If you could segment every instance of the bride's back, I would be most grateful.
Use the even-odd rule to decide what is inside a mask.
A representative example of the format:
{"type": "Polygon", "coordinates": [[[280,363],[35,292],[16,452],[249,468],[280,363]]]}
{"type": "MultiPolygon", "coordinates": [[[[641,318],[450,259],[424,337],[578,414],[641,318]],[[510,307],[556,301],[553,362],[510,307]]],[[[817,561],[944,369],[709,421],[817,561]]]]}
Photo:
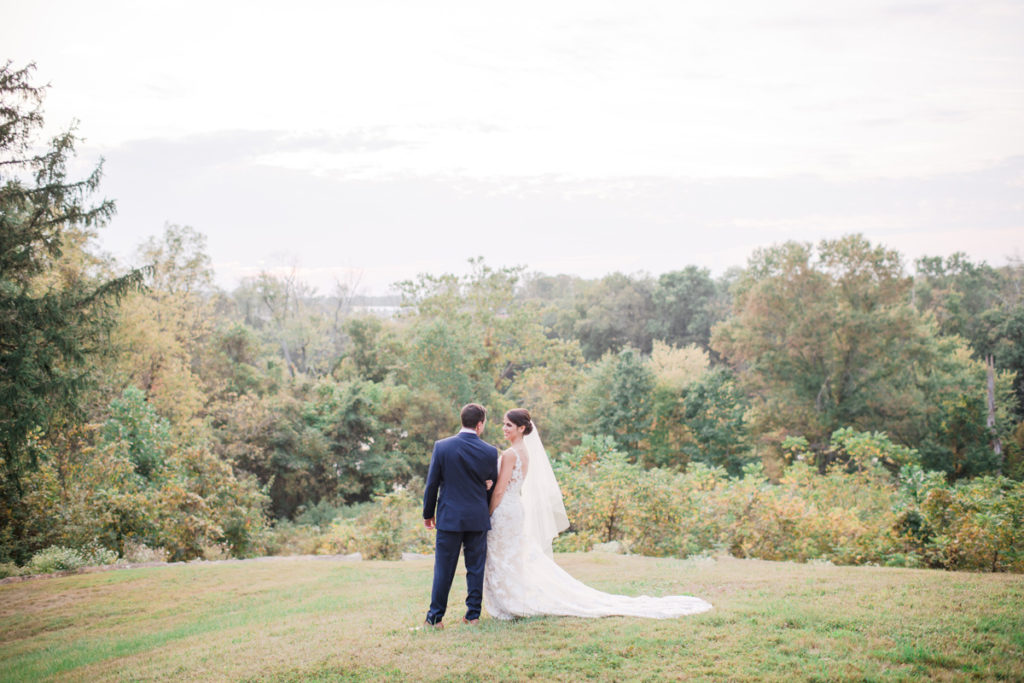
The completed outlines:
{"type": "MultiPolygon", "coordinates": [[[[529,467],[529,463],[530,459],[528,454],[524,448],[522,453],[513,446],[502,453],[501,456],[503,458],[507,456],[517,456],[520,473],[518,477],[519,481],[525,480],[529,467]]],[[[514,462],[512,479],[516,480],[517,478],[515,473],[516,469],[514,462]]]]}

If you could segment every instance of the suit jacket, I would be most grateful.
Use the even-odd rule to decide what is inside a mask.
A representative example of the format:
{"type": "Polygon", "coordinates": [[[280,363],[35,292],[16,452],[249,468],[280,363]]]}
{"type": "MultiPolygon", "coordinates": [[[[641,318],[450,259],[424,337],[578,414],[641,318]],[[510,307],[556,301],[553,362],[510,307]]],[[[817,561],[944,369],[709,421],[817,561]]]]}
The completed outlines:
{"type": "Polygon", "coordinates": [[[498,448],[480,439],[475,433],[461,432],[454,436],[437,441],[434,446],[426,483],[423,514],[424,519],[435,518],[436,527],[443,531],[485,531],[490,529],[488,500],[489,496],[485,483],[487,479],[497,482],[498,474],[497,466],[498,448]]]}

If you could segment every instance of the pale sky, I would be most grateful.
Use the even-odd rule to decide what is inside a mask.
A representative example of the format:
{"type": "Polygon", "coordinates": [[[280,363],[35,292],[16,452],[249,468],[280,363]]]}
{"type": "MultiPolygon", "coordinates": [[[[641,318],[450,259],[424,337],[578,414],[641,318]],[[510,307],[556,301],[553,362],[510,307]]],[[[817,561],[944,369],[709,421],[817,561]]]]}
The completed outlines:
{"type": "Polygon", "coordinates": [[[531,270],[595,277],[616,271],[660,273],[694,264],[720,272],[744,263],[754,248],[791,239],[815,241],[857,231],[912,258],[961,251],[997,266],[1024,252],[1024,3],[1019,0],[906,1],[893,0],[685,2],[313,2],[0,0],[0,57],[37,64],[36,80],[52,84],[44,108],[51,131],[78,119],[83,167],[105,157],[104,195],[117,201],[119,213],[101,233],[101,246],[128,262],[136,246],[169,223],[190,225],[207,235],[219,283],[228,288],[261,269],[298,267],[300,275],[326,293],[336,279],[378,294],[419,272],[464,272],[468,258],[481,255],[490,266],[525,265],[531,270]]]}

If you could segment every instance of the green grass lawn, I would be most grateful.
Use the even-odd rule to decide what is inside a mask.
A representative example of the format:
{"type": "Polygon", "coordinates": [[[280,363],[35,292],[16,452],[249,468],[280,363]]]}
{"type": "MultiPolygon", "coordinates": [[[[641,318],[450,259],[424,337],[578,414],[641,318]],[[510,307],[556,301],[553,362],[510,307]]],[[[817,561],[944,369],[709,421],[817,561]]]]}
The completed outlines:
{"type": "Polygon", "coordinates": [[[685,561],[595,554],[560,554],[557,561],[578,578],[602,590],[630,594],[691,594],[713,602],[712,612],[673,620],[537,618],[509,623],[484,618],[477,628],[460,625],[465,578],[455,579],[446,631],[420,630],[429,599],[433,561],[353,562],[290,558],[232,563],[178,565],[24,581],[0,586],[0,676],[4,680],[135,680],[168,679],[277,681],[336,680],[553,680],[780,679],[817,680],[995,679],[1024,680],[1024,576],[784,563],[731,559],[685,561]]]}

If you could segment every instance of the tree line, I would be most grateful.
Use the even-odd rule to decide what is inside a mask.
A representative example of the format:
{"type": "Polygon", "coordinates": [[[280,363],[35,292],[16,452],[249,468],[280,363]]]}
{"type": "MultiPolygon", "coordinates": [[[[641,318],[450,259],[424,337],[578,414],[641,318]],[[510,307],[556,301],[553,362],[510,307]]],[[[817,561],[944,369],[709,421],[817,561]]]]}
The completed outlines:
{"type": "MultiPolygon", "coordinates": [[[[171,559],[274,552],[274,530],[339,522],[398,491],[413,489],[425,474],[433,441],[453,432],[458,408],[471,400],[488,406],[492,426],[509,407],[527,406],[567,479],[567,497],[602,472],[602,457],[623,458],[619,470],[637,478],[714,471],[715,481],[741,480],[755,466],[766,483],[779,487],[803,466],[825,477],[880,467],[895,479],[912,471],[937,472],[947,486],[991,476],[1011,484],[1024,478],[1024,264],[993,267],[960,254],[918,259],[910,270],[901,255],[858,234],[811,243],[785,242],[756,250],[746,264],[717,277],[693,265],[659,275],[615,273],[597,280],[492,267],[475,258],[467,275],[427,273],[396,285],[401,306],[393,317],[359,312],[358,293],[343,285],[324,295],[292,275],[259,274],[228,292],[217,287],[202,233],[176,224],[139,245],[135,270],[97,252],[95,236],[116,206],[98,197],[102,165],[82,180],[68,177],[76,139],[73,129],[41,142],[43,88],[31,84],[32,69],[6,65],[0,71],[0,562],[23,564],[39,551],[57,546],[95,554],[157,548],[171,559]],[[874,443],[871,460],[844,444],[874,443]]],[[[601,538],[582,511],[576,538],[601,538]]],[[[485,437],[498,443],[501,433],[493,425],[485,437]]],[[[390,533],[378,519],[375,534],[390,533]]]]}

